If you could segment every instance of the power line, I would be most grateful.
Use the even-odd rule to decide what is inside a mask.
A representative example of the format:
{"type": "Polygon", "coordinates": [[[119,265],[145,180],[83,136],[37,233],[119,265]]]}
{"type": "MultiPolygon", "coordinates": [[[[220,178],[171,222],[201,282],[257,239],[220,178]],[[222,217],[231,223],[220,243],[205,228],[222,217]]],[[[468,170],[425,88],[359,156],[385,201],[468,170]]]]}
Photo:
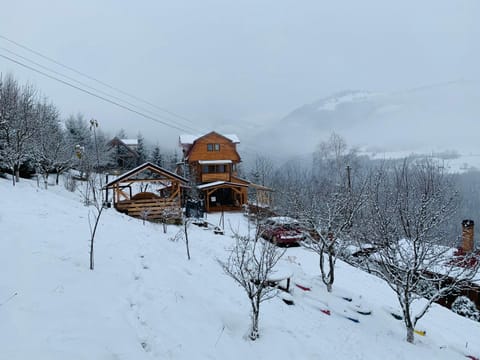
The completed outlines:
{"type": "Polygon", "coordinates": [[[136,100],[153,107],[170,115],[178,118],[188,122],[192,124],[196,124],[193,121],[183,116],[164,108],[158,106],[150,102],[111,85],[94,77],[75,69],[41,53],[33,49],[19,43],[1,34],[0,33],[0,38],[1,38],[13,44],[38,56],[44,59],[54,63],[62,67],[86,78],[118,92],[122,94],[130,97],[136,100]]]}
{"type": "MultiPolygon", "coordinates": [[[[98,89],[66,75],[45,66],[5,48],[0,47],[2,50],[6,51],[43,69],[67,79],[116,100],[112,100],[79,87],[61,79],[55,77],[4,55],[0,54],[0,56],[19,65],[43,75],[54,80],[107,102],[148,119],[183,132],[190,132],[190,131],[202,133],[205,130],[199,130],[188,125],[172,124],[157,118],[162,116],[142,107],[134,104],[126,100],[98,89]],[[133,107],[142,110],[140,111],[130,108],[133,107]],[[153,116],[143,113],[146,112],[155,115],[153,116]],[[119,103],[121,102],[128,104],[129,106],[119,103]]],[[[183,116],[164,108],[158,106],[150,102],[111,85],[107,83],[47,56],[29,47],[0,34],[0,38],[5,40],[25,50],[77,74],[117,92],[157,109],[171,116],[182,120],[188,123],[196,125],[193,121],[183,116]]],[[[258,154],[258,149],[252,149],[248,146],[243,149],[252,154],[258,154]]],[[[172,118],[167,120],[175,122],[172,118]]]]}
{"type": "MultiPolygon", "coordinates": [[[[91,86],[74,78],[59,72],[23,56],[16,53],[6,48],[0,47],[0,51],[1,50],[5,51],[34,65],[55,74],[63,77],[78,84],[82,85],[82,86],[92,90],[121,102],[125,103],[132,107],[139,109],[142,111],[152,114],[155,116],[162,118],[163,116],[155,113],[148,109],[143,108],[135,104],[111,94],[91,86]]],[[[189,126],[186,126],[189,130],[200,131],[197,129],[189,126]]],[[[175,121],[176,120],[167,119],[171,121],[175,121]]]]}
{"type": "Polygon", "coordinates": [[[159,119],[131,108],[120,103],[107,98],[103,96],[99,95],[75,85],[51,75],[40,70],[34,68],[21,62],[0,53],[0,57],[1,57],[17,64],[28,69],[36,72],[42,75],[68,86],[98,98],[104,101],[117,106],[131,112],[143,117],[164,125],[182,131],[186,131],[186,129],[174,124],[171,124],[159,119]]]}

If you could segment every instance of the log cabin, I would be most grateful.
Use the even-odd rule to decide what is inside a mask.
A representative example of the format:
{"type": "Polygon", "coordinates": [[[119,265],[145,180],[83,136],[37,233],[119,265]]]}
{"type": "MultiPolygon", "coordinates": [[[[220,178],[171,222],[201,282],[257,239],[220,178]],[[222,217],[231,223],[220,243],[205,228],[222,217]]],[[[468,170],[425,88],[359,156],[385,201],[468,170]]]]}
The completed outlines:
{"type": "Polygon", "coordinates": [[[247,203],[248,199],[247,193],[250,182],[238,177],[237,165],[242,161],[237,151],[237,146],[240,142],[236,135],[222,135],[213,131],[202,136],[188,135],[181,135],[179,139],[179,144],[182,149],[185,169],[184,175],[190,178],[202,195],[205,203],[205,208],[206,212],[219,211],[239,210],[247,203]]]}

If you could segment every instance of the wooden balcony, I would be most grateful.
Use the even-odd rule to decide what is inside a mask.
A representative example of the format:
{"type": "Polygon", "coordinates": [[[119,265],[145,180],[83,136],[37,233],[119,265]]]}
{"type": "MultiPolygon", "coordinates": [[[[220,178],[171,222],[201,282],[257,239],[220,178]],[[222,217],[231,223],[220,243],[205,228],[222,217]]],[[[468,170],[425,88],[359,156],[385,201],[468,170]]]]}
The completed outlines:
{"type": "Polygon", "coordinates": [[[204,183],[218,181],[230,181],[230,173],[205,173],[201,175],[201,182],[204,183]]]}

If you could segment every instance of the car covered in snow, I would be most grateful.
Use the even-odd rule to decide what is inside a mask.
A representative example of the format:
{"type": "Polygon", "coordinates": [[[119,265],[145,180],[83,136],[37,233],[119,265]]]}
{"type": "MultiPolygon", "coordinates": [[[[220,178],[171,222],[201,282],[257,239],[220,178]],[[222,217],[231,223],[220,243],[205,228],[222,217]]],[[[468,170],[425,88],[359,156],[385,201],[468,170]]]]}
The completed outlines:
{"type": "Polygon", "coordinates": [[[298,221],[289,217],[271,217],[266,219],[260,227],[260,234],[263,238],[280,246],[298,246],[300,241],[305,240],[305,235],[298,221]]]}

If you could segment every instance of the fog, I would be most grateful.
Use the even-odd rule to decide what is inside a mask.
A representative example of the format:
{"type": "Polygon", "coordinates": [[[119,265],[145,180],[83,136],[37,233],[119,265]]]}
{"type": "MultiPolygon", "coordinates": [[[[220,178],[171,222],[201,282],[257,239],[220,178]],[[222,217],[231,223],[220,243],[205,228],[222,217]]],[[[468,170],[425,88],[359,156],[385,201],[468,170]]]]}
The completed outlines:
{"type": "MultiPolygon", "coordinates": [[[[131,137],[140,132],[149,140],[170,147],[175,146],[179,134],[214,130],[242,134],[254,148],[253,135],[263,129],[275,128],[295,109],[348,89],[390,94],[451,81],[480,81],[480,46],[478,48],[480,1],[417,1],[387,2],[379,0],[309,1],[188,1],[162,2],[150,0],[141,2],[87,0],[80,2],[20,0],[3,4],[0,16],[0,35],[19,43],[112,86],[181,116],[182,119],[131,98],[127,101],[153,112],[154,121],[101,100],[0,57],[0,72],[13,72],[21,83],[31,82],[59,107],[64,117],[80,112],[88,118],[95,117],[104,129],[114,132],[123,127],[131,137]]],[[[0,38],[0,54],[28,64],[10,52],[16,53],[123,99],[127,97],[22,49],[4,38],[0,38]]],[[[429,129],[434,134],[437,121],[453,121],[458,102],[452,108],[453,115],[443,119],[423,117],[422,129],[429,129]]],[[[355,128],[363,144],[367,144],[372,133],[368,125],[355,128]]],[[[478,118],[478,107],[461,112],[474,120],[478,118]]],[[[480,125],[471,121],[471,133],[478,132],[480,125]]],[[[289,138],[301,137],[301,133],[289,132],[289,138]]]]}

